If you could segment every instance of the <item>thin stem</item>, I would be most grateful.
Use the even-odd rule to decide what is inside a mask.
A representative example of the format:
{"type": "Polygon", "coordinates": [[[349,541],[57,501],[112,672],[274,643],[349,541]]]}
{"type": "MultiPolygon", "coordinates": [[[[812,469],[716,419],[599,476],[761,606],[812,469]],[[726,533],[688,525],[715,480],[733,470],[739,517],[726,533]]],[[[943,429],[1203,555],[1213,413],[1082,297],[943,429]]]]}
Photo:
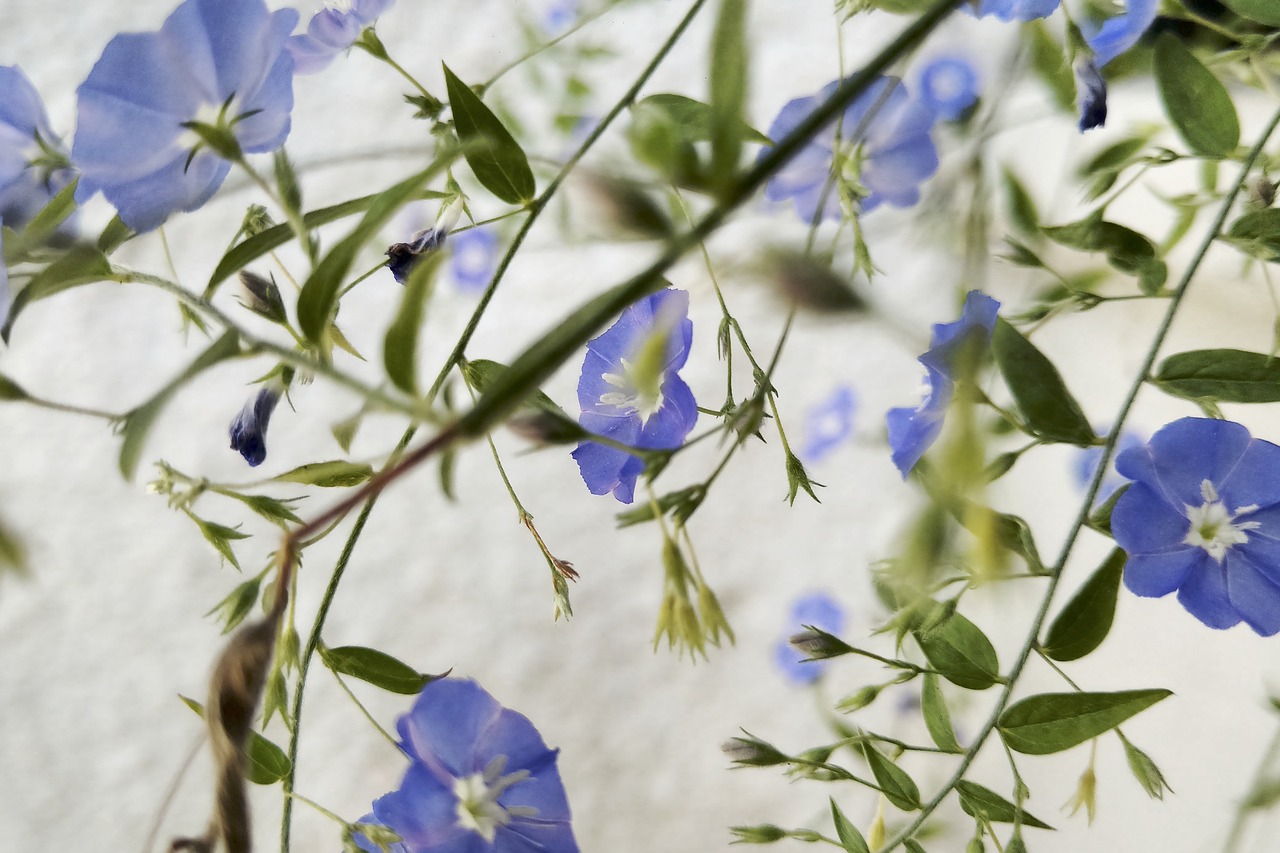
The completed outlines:
{"type": "Polygon", "coordinates": [[[24,391],[23,397],[13,399],[13,402],[22,402],[45,409],[97,418],[113,422],[121,420],[125,415],[108,412],[102,410],[49,400],[32,395],[24,391]]]}
{"type": "Polygon", "coordinates": [[[599,9],[579,19],[570,29],[532,49],[502,67],[483,83],[482,87],[486,90],[494,85],[502,76],[545,51],[557,45],[597,19],[610,9],[610,5],[602,5],[599,9]]]}
{"type": "Polygon", "coordinates": [[[398,741],[382,727],[353,692],[336,670],[330,669],[339,685],[371,725],[390,743],[399,751],[401,751],[398,741]]]}

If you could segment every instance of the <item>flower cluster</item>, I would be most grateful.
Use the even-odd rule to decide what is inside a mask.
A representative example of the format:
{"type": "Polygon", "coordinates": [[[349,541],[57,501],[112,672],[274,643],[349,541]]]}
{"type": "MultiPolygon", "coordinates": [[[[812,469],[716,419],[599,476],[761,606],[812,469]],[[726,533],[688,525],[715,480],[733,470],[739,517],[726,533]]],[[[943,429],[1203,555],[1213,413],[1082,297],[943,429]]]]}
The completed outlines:
{"type": "MultiPolygon", "coordinates": [[[[503,707],[474,681],[450,678],[430,682],[420,693],[409,713],[398,720],[397,730],[410,765],[398,789],[374,801],[372,814],[359,823],[386,826],[403,840],[391,848],[398,853],[466,853],[540,851],[547,853],[575,853],[579,849],[571,828],[569,806],[557,766],[557,750],[549,749],[532,723],[523,715],[503,707]]],[[[357,845],[370,852],[378,849],[366,837],[356,835],[357,845]]]]}
{"type": "Polygon", "coordinates": [[[349,5],[346,9],[327,8],[314,15],[308,25],[306,33],[293,36],[287,43],[287,47],[294,60],[296,73],[307,74],[319,72],[328,66],[339,53],[351,47],[364,29],[370,26],[388,9],[394,4],[395,0],[349,0],[349,5]]]}
{"type": "MultiPolygon", "coordinates": [[[[579,423],[592,433],[638,449],[667,449],[679,447],[695,424],[698,413],[693,393],[677,373],[688,357],[693,325],[688,318],[688,293],[670,288],[632,304],[608,330],[589,342],[578,387],[578,397],[582,411],[579,423]]],[[[572,454],[591,493],[612,495],[625,504],[633,501],[636,481],[644,466],[643,460],[619,448],[592,441],[581,443],[572,454]]]]}

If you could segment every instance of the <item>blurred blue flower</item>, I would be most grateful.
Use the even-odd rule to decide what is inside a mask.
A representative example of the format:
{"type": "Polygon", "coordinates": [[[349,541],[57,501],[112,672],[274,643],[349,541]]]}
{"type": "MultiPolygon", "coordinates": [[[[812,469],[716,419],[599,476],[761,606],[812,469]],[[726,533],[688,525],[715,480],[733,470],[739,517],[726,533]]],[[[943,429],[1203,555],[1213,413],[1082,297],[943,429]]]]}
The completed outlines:
{"type": "Polygon", "coordinates": [[[1093,59],[1082,53],[1073,64],[1076,87],[1077,111],[1079,115],[1078,128],[1081,132],[1105,125],[1107,114],[1107,88],[1106,83],[1093,59]]]}
{"type": "MultiPolygon", "coordinates": [[[[1085,448],[1076,448],[1073,469],[1077,484],[1082,488],[1086,488],[1095,475],[1103,450],[1099,445],[1085,448]]],[[[1115,459],[1113,455],[1112,464],[1101,482],[1096,501],[1103,502],[1125,484],[1126,480],[1115,471],[1115,459]]],[[[1141,446],[1146,442],[1136,433],[1126,429],[1121,432],[1116,447],[1117,454],[1141,446]]],[[[1098,428],[1094,430],[1103,436],[1107,433],[1107,428],[1098,428]]]]}
{"type": "Polygon", "coordinates": [[[345,8],[325,8],[313,16],[308,25],[306,33],[292,36],[287,43],[287,48],[294,60],[295,74],[309,74],[319,72],[328,66],[337,55],[351,46],[365,28],[371,25],[388,9],[394,4],[395,0],[349,0],[345,8]]]}
{"type": "Polygon", "coordinates": [[[1082,22],[1081,29],[1087,44],[1094,54],[1097,68],[1102,68],[1116,57],[1130,49],[1150,27],[1154,21],[1159,8],[1159,0],[1127,0],[1126,10],[1123,14],[1109,19],[1099,25],[1082,22]]]}
{"type": "MultiPolygon", "coordinates": [[[[919,185],[938,169],[937,153],[929,133],[934,122],[934,112],[920,100],[913,99],[899,78],[881,77],[847,108],[841,119],[817,135],[766,183],[765,195],[771,202],[791,199],[802,221],[813,222],[822,203],[821,219],[838,219],[841,214],[839,178],[851,147],[859,151],[860,181],[869,194],[861,200],[861,210],[868,213],[883,202],[898,207],[913,206],[919,199],[919,185]],[[841,152],[836,151],[837,123],[840,127],[841,152]]],[[[768,130],[771,139],[779,141],[833,94],[839,81],[828,84],[817,95],[795,99],[786,103],[768,130]]]]}
{"type": "MultiPolygon", "coordinates": [[[[692,337],[692,322],[687,318],[689,298],[685,291],[667,289],[632,304],[609,329],[588,343],[577,395],[582,409],[580,424],[592,432],[636,448],[664,449],[679,447],[695,424],[698,413],[693,393],[677,373],[686,361],[692,337]]],[[[642,460],[623,451],[593,442],[581,442],[572,455],[591,494],[611,494],[622,503],[632,503],[636,481],[644,466],[642,460]]]]}
{"type": "Polygon", "coordinates": [[[1016,20],[1024,22],[1049,16],[1058,8],[1061,0],[980,0],[976,9],[966,3],[963,8],[978,17],[994,16],[1006,22],[1016,20]]]}
{"type": "Polygon", "coordinates": [[[779,640],[775,648],[776,661],[784,676],[796,684],[807,685],[817,681],[826,668],[826,661],[806,660],[806,655],[790,645],[789,638],[809,625],[837,636],[844,630],[845,610],[826,592],[812,592],[794,600],[783,638],[779,640]]]}
{"type": "Polygon", "coordinates": [[[299,17],[293,8],[270,13],[262,0],[187,0],[172,13],[158,32],[117,34],[110,42],[78,91],[78,125],[71,154],[83,173],[75,195],[81,203],[100,190],[130,228],[141,233],[159,227],[174,211],[193,211],[205,203],[221,185],[231,165],[184,125],[194,122],[227,127],[244,153],[268,152],[282,145],[290,129],[293,60],[284,46],[299,17]]]}
{"type": "Polygon", "coordinates": [[[265,460],[267,452],[265,438],[271,416],[283,391],[273,383],[262,387],[253,398],[249,400],[231,423],[229,431],[231,449],[238,451],[251,467],[256,467],[265,460]]]}
{"type": "Polygon", "coordinates": [[[430,682],[421,692],[409,713],[398,721],[397,728],[410,764],[399,789],[373,802],[374,818],[401,836],[407,853],[527,853],[575,853],[579,850],[570,825],[570,810],[556,764],[558,751],[549,749],[532,723],[525,716],[503,707],[473,680],[447,678],[430,682]]]}
{"type": "Polygon", "coordinates": [[[557,36],[568,30],[577,22],[579,14],[579,5],[578,0],[553,0],[543,15],[541,21],[544,32],[551,36],[557,36]]]}
{"type": "Polygon", "coordinates": [[[807,412],[805,442],[802,457],[807,462],[815,462],[826,456],[852,434],[856,404],[854,392],[850,387],[842,385],[836,388],[827,399],[810,408],[807,412]]]}
{"type": "Polygon", "coordinates": [[[45,206],[52,197],[69,183],[75,174],[61,141],[52,131],[41,99],[25,74],[17,66],[0,66],[0,218],[11,228],[20,228],[45,206]]]}
{"type": "Polygon", "coordinates": [[[1244,426],[1233,422],[1201,418],[1183,418],[1158,430],[1148,445],[1123,452],[1117,459],[1117,471],[1134,481],[1117,502],[1110,521],[1116,544],[1128,553],[1123,579],[1130,590],[1139,596],[1160,597],[1177,590],[1179,602],[1195,617],[1211,628],[1224,629],[1243,621],[1259,634],[1270,637],[1280,631],[1280,446],[1252,437],[1244,426]]]}
{"type": "Polygon", "coordinates": [[[496,269],[498,238],[493,229],[486,227],[474,227],[457,233],[452,239],[452,253],[450,259],[450,273],[455,284],[462,292],[477,293],[483,291],[490,281],[496,269]]]}
{"type": "Polygon", "coordinates": [[[956,120],[977,101],[978,93],[978,75],[972,63],[962,57],[948,56],[933,60],[921,71],[920,84],[921,100],[933,110],[939,118],[949,121],[956,120]]]}
{"type": "Polygon", "coordinates": [[[886,415],[892,458],[904,479],[941,432],[946,412],[954,393],[957,371],[973,370],[975,359],[985,352],[990,343],[1000,303],[977,290],[968,292],[959,321],[934,325],[930,349],[917,359],[927,370],[928,391],[922,403],[916,408],[893,408],[886,415]]]}
{"type": "Polygon", "coordinates": [[[407,283],[410,272],[426,254],[440,248],[450,235],[448,225],[438,225],[417,232],[410,241],[392,244],[386,252],[388,259],[387,266],[397,282],[403,285],[407,283]]]}

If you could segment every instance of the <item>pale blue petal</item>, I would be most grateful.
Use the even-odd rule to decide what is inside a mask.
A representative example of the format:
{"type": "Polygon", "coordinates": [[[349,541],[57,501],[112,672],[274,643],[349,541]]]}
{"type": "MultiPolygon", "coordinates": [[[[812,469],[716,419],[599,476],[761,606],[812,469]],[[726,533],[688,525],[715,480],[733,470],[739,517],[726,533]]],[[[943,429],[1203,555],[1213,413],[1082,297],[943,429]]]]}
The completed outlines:
{"type": "Polygon", "coordinates": [[[1189,572],[1179,591],[1178,600],[1192,615],[1211,628],[1220,629],[1228,628],[1238,623],[1242,617],[1230,601],[1225,573],[1225,564],[1220,564],[1205,554],[1196,568],[1189,572]]]}
{"type": "Polygon", "coordinates": [[[1227,553],[1224,563],[1228,586],[1228,593],[1231,604],[1247,624],[1260,635],[1271,636],[1280,632],[1280,587],[1266,569],[1252,560],[1253,552],[1240,548],[1227,553]]]}
{"type": "Polygon", "coordinates": [[[1098,67],[1104,66],[1116,57],[1130,49],[1141,37],[1153,23],[1159,9],[1159,0],[1128,0],[1126,11],[1122,14],[1106,21],[1097,29],[1083,27],[1086,42],[1095,55],[1098,67]]]}
{"type": "Polygon", "coordinates": [[[978,75],[972,63],[962,57],[941,57],[929,63],[922,72],[920,82],[921,98],[940,118],[950,121],[956,120],[977,101],[978,93],[978,75]]]}
{"type": "Polygon", "coordinates": [[[1183,585],[1192,572],[1199,571],[1202,565],[1212,561],[1203,548],[1188,546],[1180,550],[1157,553],[1130,555],[1125,565],[1123,578],[1126,587],[1135,594],[1146,597],[1159,597],[1169,594],[1183,585]]]}
{"type": "Polygon", "coordinates": [[[1251,440],[1247,429],[1234,422],[1204,418],[1184,418],[1167,425],[1156,432],[1147,446],[1127,451],[1117,457],[1116,468],[1122,475],[1139,482],[1143,482],[1162,493],[1166,502],[1176,507],[1185,505],[1196,506],[1203,504],[1202,483],[1207,480],[1216,485],[1222,483],[1239,462],[1251,440]]]}
{"type": "Polygon", "coordinates": [[[1180,507],[1174,507],[1165,500],[1162,494],[1144,483],[1136,482],[1118,500],[1111,515],[1111,529],[1117,545],[1132,555],[1177,550],[1182,548],[1190,523],[1180,507]]]}
{"type": "Polygon", "coordinates": [[[1242,507],[1254,506],[1265,508],[1280,504],[1280,446],[1255,438],[1249,443],[1232,471],[1215,484],[1224,503],[1233,512],[1242,507]]]}
{"type": "Polygon", "coordinates": [[[507,827],[498,830],[494,840],[493,853],[578,853],[579,849],[570,827],[567,823],[542,823],[518,819],[507,827]]]}
{"type": "Polygon", "coordinates": [[[458,800],[452,789],[452,781],[440,778],[424,765],[417,762],[411,762],[399,789],[375,800],[373,804],[373,814],[377,820],[400,835],[409,849],[414,851],[443,849],[474,850],[478,853],[483,847],[438,847],[434,845],[457,844],[468,839],[482,840],[479,835],[464,828],[458,823],[456,811],[458,800]]]}
{"type": "Polygon", "coordinates": [[[698,415],[696,401],[687,384],[678,375],[669,374],[661,389],[663,404],[643,425],[636,446],[642,448],[665,449],[679,447],[695,425],[698,415]]]}
{"type": "MultiPolygon", "coordinates": [[[[493,724],[502,710],[502,706],[473,680],[448,678],[431,682],[425,686],[408,714],[400,718],[397,727],[408,753],[431,769],[438,776],[462,777],[484,770],[484,762],[478,763],[473,749],[481,734],[493,724]]],[[[387,823],[398,830],[394,823],[387,823]]]]}

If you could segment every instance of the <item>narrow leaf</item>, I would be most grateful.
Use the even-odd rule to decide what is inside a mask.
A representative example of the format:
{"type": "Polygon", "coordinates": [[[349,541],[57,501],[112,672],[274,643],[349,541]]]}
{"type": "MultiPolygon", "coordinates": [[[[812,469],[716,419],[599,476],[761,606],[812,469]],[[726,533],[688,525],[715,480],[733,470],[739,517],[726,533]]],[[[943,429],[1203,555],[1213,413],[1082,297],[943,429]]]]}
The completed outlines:
{"type": "MultiPolygon", "coordinates": [[[[479,394],[485,394],[490,388],[507,369],[507,365],[487,359],[479,359],[466,362],[464,372],[467,382],[479,394]]],[[[539,390],[530,395],[525,402],[530,407],[568,418],[568,414],[547,395],[539,390]]]]}
{"type": "Polygon", "coordinates": [[[710,54],[711,156],[711,176],[714,186],[722,192],[732,183],[741,156],[743,115],[746,98],[748,71],[746,36],[746,0],[722,0],[713,35],[710,54]]]}
{"type": "Polygon", "coordinates": [[[405,695],[416,695],[434,677],[419,673],[407,664],[385,653],[370,648],[355,646],[347,646],[333,649],[321,647],[320,652],[323,660],[327,666],[335,671],[367,682],[390,692],[405,695]]]}
{"type": "Polygon", "coordinates": [[[445,64],[444,69],[447,91],[456,130],[463,147],[463,154],[479,182],[503,202],[519,205],[532,199],[536,191],[536,182],[525,153],[500,121],[468,85],[464,84],[445,64]]]}
{"type": "Polygon", "coordinates": [[[1087,656],[1103,642],[1113,623],[1119,588],[1126,559],[1125,553],[1117,547],[1072,598],[1052,622],[1042,649],[1049,657],[1059,661],[1073,661],[1087,656]]]}
{"type": "Polygon", "coordinates": [[[862,750],[875,779],[885,797],[896,807],[904,811],[912,811],[920,808],[919,789],[909,775],[872,746],[864,742],[862,750]]]}
{"type": "Polygon", "coordinates": [[[1171,691],[1160,689],[1148,689],[1105,693],[1080,693],[1040,694],[1023,699],[1006,710],[1000,717],[998,725],[1000,734],[1009,748],[1022,753],[1037,755],[1054,753],[1070,748],[1100,735],[1170,695],[1171,691]]]}
{"type": "MultiPolygon", "coordinates": [[[[1015,805],[989,789],[972,781],[960,780],[955,787],[959,796],[962,810],[975,818],[980,817],[992,822],[1013,823],[1018,819],[1019,811],[1015,805]]],[[[1023,826],[1052,830],[1052,827],[1025,811],[1020,811],[1020,821],[1023,826]]]]}
{"type": "Polygon", "coordinates": [[[0,400],[7,401],[20,401],[30,399],[30,395],[18,384],[4,375],[0,374],[0,400]]]}
{"type": "Polygon", "coordinates": [[[374,475],[374,471],[371,465],[340,460],[333,460],[325,462],[312,463],[297,467],[273,478],[278,481],[291,482],[320,487],[350,487],[364,482],[374,475]]]}
{"type": "Polygon", "coordinates": [[[396,317],[388,328],[384,340],[384,365],[388,376],[397,387],[413,396],[417,396],[416,368],[418,335],[422,324],[425,307],[436,273],[439,268],[443,254],[437,251],[427,254],[410,272],[396,317]]]}
{"type": "Polygon", "coordinates": [[[1239,15],[1259,23],[1275,27],[1280,27],[1280,5],[1275,4],[1275,0],[1220,0],[1227,8],[1239,15]]]}
{"type": "Polygon", "coordinates": [[[1156,41],[1154,71],[1161,99],[1170,121],[1189,147],[1196,152],[1211,157],[1225,158],[1239,145],[1240,125],[1234,104],[1225,87],[1211,71],[1202,64],[1182,41],[1171,32],[1163,32],[1156,41]]]}
{"type": "Polygon", "coordinates": [[[854,824],[847,819],[832,797],[830,803],[837,836],[843,849],[849,853],[872,853],[861,833],[854,824]]]}
{"type": "Polygon", "coordinates": [[[1027,339],[1005,320],[998,318],[994,332],[992,346],[998,366],[1029,428],[1036,436],[1046,440],[1086,446],[1096,443],[1097,439],[1089,422],[1054,365],[1027,339]]]}
{"type": "Polygon", "coordinates": [[[8,318],[0,332],[0,338],[8,342],[12,328],[17,318],[30,303],[44,299],[72,288],[109,279],[114,272],[106,256],[94,245],[79,245],[57,259],[35,275],[12,299],[8,318]]]}
{"type": "MultiPolygon", "coordinates": [[[[687,141],[694,142],[710,141],[712,137],[711,106],[705,103],[679,94],[662,93],[648,96],[637,103],[633,110],[656,109],[665,112],[687,141]]],[[[767,136],[749,125],[742,123],[740,132],[745,141],[767,144],[771,141],[767,136]]]]}
{"type": "Polygon", "coordinates": [[[923,675],[922,698],[922,711],[926,727],[932,739],[939,749],[950,752],[959,753],[963,751],[956,738],[952,724],[949,710],[936,675],[930,671],[923,675]]]}

